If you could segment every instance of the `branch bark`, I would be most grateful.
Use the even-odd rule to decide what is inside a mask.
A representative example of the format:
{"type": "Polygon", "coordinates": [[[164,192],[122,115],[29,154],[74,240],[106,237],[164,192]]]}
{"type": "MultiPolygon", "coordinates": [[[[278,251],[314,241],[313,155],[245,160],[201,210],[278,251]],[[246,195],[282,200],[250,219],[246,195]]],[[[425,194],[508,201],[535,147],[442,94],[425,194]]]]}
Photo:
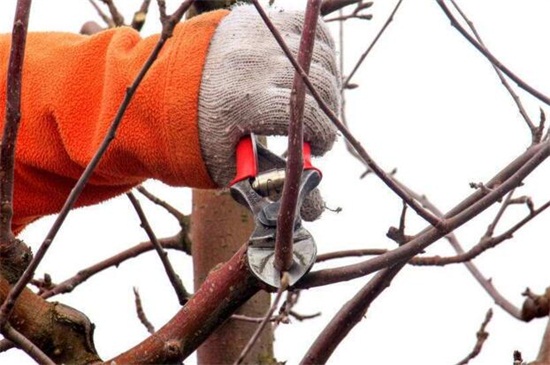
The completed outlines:
{"type": "Polygon", "coordinates": [[[213,331],[230,317],[239,307],[260,290],[259,284],[256,278],[252,276],[246,262],[246,245],[244,245],[233,257],[220,267],[211,271],[209,275],[200,288],[184,307],[164,326],[151,336],[133,348],[118,356],[108,361],[108,363],[126,364],[131,363],[149,364],[168,363],[180,361],[194,352],[213,331]]]}
{"type": "MultiPolygon", "coordinates": [[[[274,265],[280,272],[289,271],[293,261],[293,244],[294,226],[301,179],[303,168],[303,117],[306,88],[299,73],[295,72],[290,100],[290,118],[288,132],[288,155],[283,190],[277,224],[274,265]]],[[[298,55],[298,62],[306,74],[309,72],[315,38],[317,22],[320,10],[320,0],[308,0],[298,55]]]]}

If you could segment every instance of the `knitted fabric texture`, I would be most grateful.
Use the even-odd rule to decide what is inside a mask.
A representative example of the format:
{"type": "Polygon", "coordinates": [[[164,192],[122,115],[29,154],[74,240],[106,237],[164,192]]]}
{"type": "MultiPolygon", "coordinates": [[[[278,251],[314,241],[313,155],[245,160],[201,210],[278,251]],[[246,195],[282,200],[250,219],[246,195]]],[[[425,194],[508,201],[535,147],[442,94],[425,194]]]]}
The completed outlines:
{"type": "MultiPolygon", "coordinates": [[[[237,142],[246,134],[253,133],[260,135],[284,135],[288,133],[290,96],[295,70],[252,5],[235,6],[230,15],[224,18],[213,37],[204,70],[199,99],[199,135],[204,159],[213,180],[220,186],[225,186],[235,174],[234,153],[237,142]]],[[[328,106],[335,112],[339,109],[339,78],[335,58],[334,44],[326,26],[320,21],[317,30],[312,62],[309,77],[328,106]]],[[[306,95],[304,114],[304,138],[311,143],[313,155],[321,155],[330,149],[336,137],[336,130],[329,120],[319,108],[312,96],[306,95]]],[[[303,12],[269,11],[269,16],[295,55],[298,51],[303,23],[303,12]]]]}

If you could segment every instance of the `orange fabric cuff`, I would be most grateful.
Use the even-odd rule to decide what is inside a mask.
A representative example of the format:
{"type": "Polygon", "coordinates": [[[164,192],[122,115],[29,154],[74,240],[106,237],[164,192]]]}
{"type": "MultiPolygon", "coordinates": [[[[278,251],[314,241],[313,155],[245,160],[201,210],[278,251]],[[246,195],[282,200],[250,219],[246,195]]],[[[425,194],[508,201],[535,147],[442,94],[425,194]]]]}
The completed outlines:
{"type": "MultiPolygon", "coordinates": [[[[91,36],[63,33],[30,33],[28,37],[23,74],[22,117],[16,155],[16,171],[14,213],[15,230],[37,217],[57,212],[61,207],[68,193],[98,148],[118,110],[126,92],[158,41],[159,35],[143,38],[131,28],[116,28],[91,36]]],[[[220,21],[229,12],[215,11],[194,18],[178,25],[139,87],[107,152],[83,193],[78,205],[94,204],[124,192],[148,178],[154,178],[171,185],[207,188],[213,186],[201,156],[198,133],[198,98],[203,68],[210,41],[220,21]]],[[[5,116],[6,74],[11,39],[11,35],[1,35],[0,42],[0,112],[5,116]]]]}

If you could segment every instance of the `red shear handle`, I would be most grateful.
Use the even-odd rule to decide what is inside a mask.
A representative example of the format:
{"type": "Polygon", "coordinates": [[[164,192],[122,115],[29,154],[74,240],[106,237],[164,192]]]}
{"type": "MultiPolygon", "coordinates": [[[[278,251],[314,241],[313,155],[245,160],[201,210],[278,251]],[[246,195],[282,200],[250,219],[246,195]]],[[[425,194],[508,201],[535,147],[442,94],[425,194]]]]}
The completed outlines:
{"type": "Polygon", "coordinates": [[[319,169],[312,165],[311,158],[311,147],[309,143],[310,142],[304,142],[303,145],[303,170],[308,170],[312,169],[317,171],[321,176],[322,178],[322,173],[319,169]]]}
{"type": "MultiPolygon", "coordinates": [[[[258,172],[257,156],[255,140],[249,134],[239,141],[236,147],[236,175],[229,185],[231,185],[248,178],[253,178],[257,176],[258,172]]],[[[312,165],[311,158],[311,148],[309,142],[304,142],[303,147],[303,169],[306,170],[313,169],[322,174],[320,170],[312,165]]]]}
{"type": "Polygon", "coordinates": [[[236,174],[235,178],[231,181],[230,185],[234,184],[245,179],[250,178],[256,177],[258,172],[256,150],[255,141],[249,134],[240,140],[237,145],[236,150],[236,174]]]}

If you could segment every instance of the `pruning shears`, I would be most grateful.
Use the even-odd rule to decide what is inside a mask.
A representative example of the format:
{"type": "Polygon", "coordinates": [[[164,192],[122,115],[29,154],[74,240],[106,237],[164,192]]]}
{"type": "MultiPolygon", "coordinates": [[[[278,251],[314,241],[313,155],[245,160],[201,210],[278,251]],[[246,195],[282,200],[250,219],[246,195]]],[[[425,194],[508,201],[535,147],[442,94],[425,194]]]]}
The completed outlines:
{"type": "MultiPolygon", "coordinates": [[[[275,200],[274,196],[280,195],[285,178],[285,168],[278,168],[258,173],[258,149],[264,158],[284,160],[268,151],[265,147],[256,144],[254,135],[248,135],[241,139],[236,148],[236,175],[230,185],[231,195],[235,200],[249,209],[254,216],[255,228],[249,239],[247,251],[247,259],[248,265],[252,272],[258,279],[274,288],[279,288],[281,284],[281,272],[274,266],[277,219],[280,208],[280,200],[275,200]]],[[[311,164],[311,155],[309,143],[303,143],[303,157],[304,167],[299,188],[299,194],[294,224],[293,245],[293,262],[288,272],[289,276],[289,286],[293,285],[307,273],[315,262],[317,250],[315,242],[311,234],[302,225],[300,209],[305,198],[321,181],[322,175],[320,171],[311,164]]]]}

